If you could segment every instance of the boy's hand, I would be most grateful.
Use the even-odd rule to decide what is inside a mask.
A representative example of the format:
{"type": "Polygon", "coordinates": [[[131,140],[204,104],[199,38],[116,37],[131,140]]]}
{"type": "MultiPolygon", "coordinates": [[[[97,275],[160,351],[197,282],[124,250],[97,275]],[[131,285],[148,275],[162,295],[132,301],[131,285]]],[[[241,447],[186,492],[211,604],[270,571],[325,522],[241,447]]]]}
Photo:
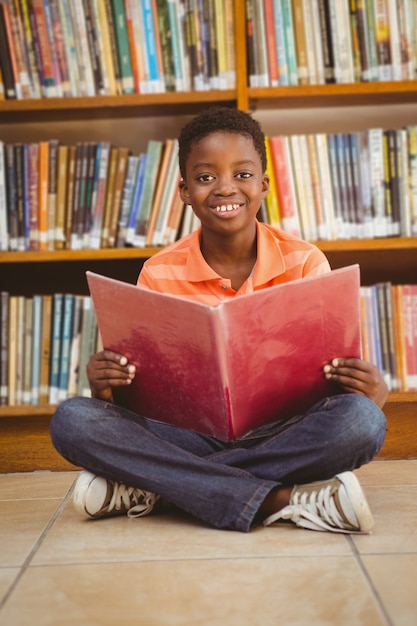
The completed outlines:
{"type": "Polygon", "coordinates": [[[124,386],[131,383],[135,375],[136,369],[134,365],[129,364],[126,357],[108,350],[104,350],[93,355],[90,359],[87,365],[87,374],[92,394],[92,397],[102,399],[113,403],[112,387],[124,386]]]}
{"type": "Polygon", "coordinates": [[[348,393],[355,393],[366,396],[371,399],[381,408],[385,403],[388,396],[388,388],[379,370],[373,365],[363,360],[355,358],[335,358],[323,368],[324,374],[327,379],[335,381],[348,393]]]}

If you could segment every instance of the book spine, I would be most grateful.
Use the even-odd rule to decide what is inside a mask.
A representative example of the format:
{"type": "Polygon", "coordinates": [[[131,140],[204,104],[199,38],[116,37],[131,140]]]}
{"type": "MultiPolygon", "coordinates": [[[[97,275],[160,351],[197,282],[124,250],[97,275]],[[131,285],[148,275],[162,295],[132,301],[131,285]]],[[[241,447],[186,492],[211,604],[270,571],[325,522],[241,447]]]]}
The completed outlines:
{"type": "Polygon", "coordinates": [[[298,75],[297,54],[292,11],[291,0],[281,0],[282,4],[282,10],[284,25],[285,43],[288,67],[289,86],[298,86],[298,75]]]}
{"type": "Polygon", "coordinates": [[[281,214],[281,221],[283,229],[288,232],[300,237],[300,227],[294,187],[294,183],[288,145],[288,137],[282,136],[270,137],[272,160],[275,172],[275,178],[277,182],[277,188],[279,203],[281,214]]]}
{"type": "Polygon", "coordinates": [[[299,164],[302,171],[305,188],[305,192],[306,202],[304,220],[306,224],[306,235],[310,241],[314,241],[318,239],[318,231],[317,227],[313,188],[312,173],[310,165],[310,160],[308,140],[307,134],[299,134],[300,160],[299,164]]]}
{"type": "Polygon", "coordinates": [[[132,66],[127,28],[126,13],[123,0],[111,0],[111,4],[113,13],[113,21],[115,30],[117,49],[118,54],[121,80],[122,92],[124,94],[130,94],[134,93],[134,84],[132,66]]]}
{"type": "Polygon", "coordinates": [[[42,328],[42,296],[38,295],[33,295],[32,312],[32,348],[31,371],[31,395],[30,402],[33,406],[39,404],[40,392],[40,368],[42,344],[41,342],[42,328]]]}
{"type": "Polygon", "coordinates": [[[293,22],[295,38],[298,78],[298,85],[305,85],[309,84],[309,77],[307,55],[307,46],[305,28],[305,24],[303,12],[303,4],[302,0],[292,0],[293,22]]]}
{"type": "Polygon", "coordinates": [[[94,0],[94,5],[97,18],[97,22],[99,25],[99,40],[102,57],[102,62],[105,69],[104,74],[106,78],[106,92],[110,95],[116,95],[117,91],[116,84],[116,78],[111,45],[110,26],[107,19],[106,11],[105,0],[94,0]]]}
{"type": "Polygon", "coordinates": [[[15,49],[16,60],[22,99],[29,99],[32,95],[29,62],[26,45],[26,41],[22,17],[17,0],[10,0],[8,5],[9,9],[10,21],[13,41],[15,49]]]}
{"type": "Polygon", "coordinates": [[[135,156],[129,156],[128,161],[126,175],[121,204],[117,234],[116,245],[117,248],[121,248],[125,247],[128,222],[131,208],[134,190],[136,184],[139,162],[139,157],[135,156]]]}
{"type": "Polygon", "coordinates": [[[47,17],[43,0],[31,0],[31,5],[33,10],[34,22],[36,29],[36,34],[42,66],[43,90],[43,96],[47,98],[58,96],[59,92],[57,87],[54,69],[52,54],[48,34],[47,17]]]}
{"type": "Polygon", "coordinates": [[[407,126],[408,147],[408,161],[409,183],[410,213],[410,230],[411,236],[417,236],[417,128],[416,124],[408,127],[407,126]]]}
{"type": "Polygon", "coordinates": [[[31,143],[29,146],[29,203],[30,207],[29,220],[29,243],[28,248],[31,250],[39,250],[39,191],[39,143],[31,143]]]}
{"type": "Polygon", "coordinates": [[[58,383],[57,401],[60,402],[64,400],[68,397],[68,391],[70,364],[72,331],[75,297],[71,294],[65,294],[63,300],[63,313],[61,337],[60,362],[59,368],[58,383]]]}
{"type": "Polygon", "coordinates": [[[367,40],[369,43],[369,72],[368,81],[379,81],[378,53],[377,50],[377,42],[376,27],[374,5],[375,0],[365,0],[367,31],[368,35],[367,40]]]}
{"type": "Polygon", "coordinates": [[[71,12],[68,4],[70,0],[58,0],[58,4],[57,6],[62,28],[63,43],[68,70],[69,92],[69,96],[75,97],[81,95],[80,84],[80,75],[78,65],[76,44],[74,38],[74,30],[71,16],[71,12]]]}
{"type": "Polygon", "coordinates": [[[75,32],[75,39],[78,63],[81,81],[81,94],[87,96],[95,96],[95,87],[92,63],[88,42],[86,19],[83,4],[83,0],[69,0],[69,4],[75,32]]]}
{"type": "Polygon", "coordinates": [[[156,184],[162,151],[163,143],[158,141],[150,140],[148,144],[146,169],[145,174],[135,230],[135,234],[133,242],[134,246],[139,247],[145,246],[146,242],[147,231],[156,184]]]}
{"type": "Polygon", "coordinates": [[[32,396],[32,357],[33,335],[33,298],[25,298],[24,307],[25,305],[24,317],[25,323],[23,337],[23,356],[24,354],[23,373],[22,403],[28,406],[31,402],[32,396]]]}
{"type": "Polygon", "coordinates": [[[109,28],[108,28],[112,61],[114,70],[115,80],[116,94],[122,94],[123,92],[121,70],[118,52],[116,34],[116,29],[112,7],[112,0],[103,0],[105,7],[106,20],[109,28]]]}
{"type": "Polygon", "coordinates": [[[9,302],[10,296],[7,291],[1,291],[0,294],[0,405],[8,405],[8,372],[9,350],[9,302]]]}
{"type": "Polygon", "coordinates": [[[57,140],[50,140],[49,143],[48,179],[47,208],[47,249],[52,250],[55,248],[55,233],[56,211],[57,188],[58,170],[58,151],[59,145],[57,140]]]}
{"type": "Polygon", "coordinates": [[[171,37],[173,62],[175,81],[175,91],[186,91],[186,84],[184,64],[183,59],[184,59],[181,48],[181,38],[179,26],[177,10],[175,0],[167,0],[167,5],[169,22],[169,26],[171,37]]]}
{"type": "Polygon", "coordinates": [[[69,65],[64,37],[65,37],[66,33],[64,29],[62,20],[58,4],[60,0],[49,0],[51,19],[51,33],[56,55],[56,61],[57,69],[55,73],[60,76],[60,83],[61,95],[64,97],[71,97],[72,93],[71,87],[69,65]]]}
{"type": "Polygon", "coordinates": [[[370,80],[369,69],[370,65],[369,32],[367,22],[367,15],[366,11],[365,0],[356,0],[356,13],[357,33],[360,57],[361,73],[360,77],[363,82],[367,82],[370,80]]]}
{"type": "Polygon", "coordinates": [[[87,149],[87,161],[86,176],[85,191],[83,205],[83,227],[81,236],[82,246],[85,249],[89,248],[93,221],[92,208],[92,200],[95,175],[95,166],[96,160],[97,144],[89,141],[87,149]]]}
{"type": "Polygon", "coordinates": [[[5,158],[5,149],[4,142],[0,141],[0,251],[8,251],[9,245],[8,217],[7,214],[7,189],[6,182],[7,176],[5,158]]]}
{"type": "Polygon", "coordinates": [[[335,83],[335,65],[334,58],[332,34],[329,9],[328,0],[318,0],[319,12],[320,28],[322,44],[324,69],[324,77],[325,83],[335,83]]]}
{"type": "Polygon", "coordinates": [[[369,148],[371,169],[371,183],[372,203],[374,219],[374,229],[375,237],[384,237],[388,235],[388,227],[385,209],[385,194],[384,171],[384,162],[383,133],[382,129],[373,128],[368,131],[369,148]]]}
{"type": "Polygon", "coordinates": [[[50,352],[50,366],[48,392],[48,400],[49,404],[57,404],[58,400],[59,371],[60,365],[60,356],[62,336],[63,298],[63,294],[59,293],[55,293],[53,296],[52,311],[52,328],[50,352]]]}
{"type": "Polygon", "coordinates": [[[390,35],[389,22],[386,1],[384,0],[374,0],[375,20],[376,45],[379,70],[379,81],[388,81],[392,79],[391,55],[390,42],[390,35]]]}
{"type": "Polygon", "coordinates": [[[145,153],[139,156],[138,174],[137,175],[133,196],[132,204],[128,223],[125,243],[133,246],[134,242],[136,222],[137,218],[143,190],[146,166],[147,158],[147,154],[145,153]]]}
{"type": "Polygon", "coordinates": [[[277,45],[275,31],[274,17],[273,0],[264,0],[265,32],[266,30],[266,45],[270,86],[279,86],[279,71],[278,66],[277,45]]]}
{"type": "Polygon", "coordinates": [[[23,94],[18,61],[18,57],[14,37],[11,12],[8,4],[3,4],[1,7],[3,12],[7,41],[10,58],[13,77],[17,98],[18,99],[23,99],[23,94]]]}
{"type": "Polygon", "coordinates": [[[105,95],[106,92],[102,67],[102,57],[100,53],[100,48],[97,29],[97,23],[92,0],[83,0],[83,8],[85,19],[86,33],[86,37],[93,78],[95,95],[105,95]]]}
{"type": "Polygon", "coordinates": [[[25,226],[24,219],[25,221],[24,210],[24,155],[23,144],[19,143],[13,145],[14,151],[15,181],[15,194],[17,223],[17,250],[21,251],[25,251],[25,226]]]}
{"type": "Polygon", "coordinates": [[[86,372],[86,367],[91,355],[95,352],[97,337],[97,324],[91,298],[90,296],[83,297],[82,322],[80,345],[81,350],[79,364],[79,374],[77,391],[77,395],[87,397],[91,396],[91,393],[86,372]]]}
{"type": "Polygon", "coordinates": [[[361,53],[361,49],[359,37],[358,10],[358,0],[350,0],[349,11],[350,30],[350,34],[352,49],[353,82],[360,82],[362,77],[361,53]]]}
{"type": "Polygon", "coordinates": [[[96,156],[95,177],[96,181],[95,188],[93,186],[92,211],[92,227],[90,239],[90,248],[97,249],[100,247],[104,210],[106,198],[106,192],[111,146],[109,142],[101,142],[97,147],[96,156]]]}
{"type": "Polygon", "coordinates": [[[9,236],[9,249],[12,251],[18,251],[18,224],[17,203],[16,180],[16,170],[14,145],[9,143],[5,145],[6,184],[7,192],[7,217],[9,236]]]}
{"type": "Polygon", "coordinates": [[[117,231],[119,220],[123,190],[126,176],[127,165],[129,154],[129,148],[120,148],[118,152],[118,158],[115,178],[114,193],[109,224],[108,241],[108,247],[115,247],[117,236],[117,231]]]}
{"type": "Polygon", "coordinates": [[[13,70],[10,47],[8,41],[6,22],[5,16],[7,9],[4,4],[0,4],[0,66],[2,74],[2,77],[6,99],[16,99],[18,95],[16,88],[13,70]]]}
{"type": "Polygon", "coordinates": [[[38,64],[33,33],[28,4],[28,0],[19,0],[18,4],[23,33],[24,33],[23,37],[25,44],[27,63],[29,69],[30,83],[30,97],[37,99],[41,97],[41,86],[39,69],[38,64]]]}
{"type": "Polygon", "coordinates": [[[68,146],[63,145],[59,145],[58,150],[57,192],[56,203],[56,218],[55,223],[54,246],[55,249],[63,249],[66,241],[65,233],[66,213],[67,182],[68,174],[68,146]]]}

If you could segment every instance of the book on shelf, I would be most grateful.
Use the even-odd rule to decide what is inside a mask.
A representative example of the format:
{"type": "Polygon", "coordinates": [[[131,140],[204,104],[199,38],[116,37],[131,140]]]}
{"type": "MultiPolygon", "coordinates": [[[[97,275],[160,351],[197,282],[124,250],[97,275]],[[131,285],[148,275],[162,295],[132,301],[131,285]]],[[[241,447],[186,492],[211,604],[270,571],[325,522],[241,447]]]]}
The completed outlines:
{"type": "Polygon", "coordinates": [[[49,404],[56,404],[58,400],[60,363],[61,357],[62,327],[63,311],[63,303],[64,297],[62,293],[54,293],[52,299],[52,307],[51,316],[52,324],[50,344],[50,356],[48,390],[48,400],[49,404]]]}
{"type": "Polygon", "coordinates": [[[128,160],[130,151],[128,148],[123,147],[119,149],[116,169],[113,198],[110,215],[108,231],[107,247],[115,247],[120,214],[123,190],[126,176],[128,160]]]}
{"type": "Polygon", "coordinates": [[[163,146],[163,141],[149,140],[147,150],[146,164],[143,179],[142,194],[141,192],[138,208],[133,239],[134,246],[139,247],[144,247],[146,243],[146,237],[149,224],[152,205],[161,158],[163,146]]]}
{"type": "Polygon", "coordinates": [[[8,398],[8,404],[12,406],[16,405],[17,370],[17,346],[18,324],[18,296],[10,295],[9,300],[8,329],[8,360],[7,364],[8,372],[7,378],[8,378],[7,388],[8,398]]]}
{"type": "Polygon", "coordinates": [[[0,141],[0,251],[6,251],[9,247],[9,234],[7,208],[6,168],[5,155],[5,146],[3,141],[0,141]]]}
{"type": "Polygon", "coordinates": [[[62,314],[60,355],[58,379],[58,390],[56,400],[58,402],[65,400],[68,396],[69,383],[71,359],[71,347],[74,317],[75,295],[66,293],[63,298],[62,314]]]}
{"type": "Polygon", "coordinates": [[[298,83],[300,86],[309,84],[310,80],[309,72],[308,57],[309,52],[307,46],[306,25],[303,8],[303,0],[292,0],[293,22],[296,50],[298,78],[298,83]]]}
{"type": "Polygon", "coordinates": [[[132,384],[122,390],[116,390],[116,401],[143,415],[206,433],[227,440],[243,437],[251,430],[270,422],[300,413],[325,396],[335,394],[338,390],[323,377],[322,365],[338,355],[360,356],[359,291],[359,267],[353,266],[322,275],[291,282],[227,301],[212,307],[144,289],[89,272],[87,276],[104,347],[125,355],[137,368],[137,375],[132,384]],[[240,372],[243,363],[250,374],[242,379],[240,372]],[[309,342],[308,360],[304,349],[306,336],[309,342]],[[252,321],[250,333],[247,324],[248,315],[252,321]],[[297,376],[302,361],[303,377],[297,376]],[[119,301],[117,310],[112,304],[119,301]]]}
{"type": "Polygon", "coordinates": [[[127,234],[127,230],[137,178],[140,159],[140,157],[132,155],[129,155],[127,163],[126,175],[123,189],[120,209],[118,222],[117,235],[115,246],[119,248],[124,247],[127,234]]]}
{"type": "Polygon", "coordinates": [[[300,235],[300,225],[294,185],[294,180],[292,175],[291,162],[288,137],[280,135],[269,138],[270,147],[272,162],[274,168],[280,212],[281,224],[283,229],[296,235],[300,235]]]}
{"type": "Polygon", "coordinates": [[[9,350],[9,306],[10,294],[6,291],[1,291],[0,294],[0,405],[6,405],[8,402],[8,372],[9,350]]]}
{"type": "Polygon", "coordinates": [[[24,300],[24,305],[25,309],[24,314],[24,320],[23,339],[24,343],[23,348],[24,355],[23,374],[22,404],[27,405],[31,404],[32,384],[31,372],[33,341],[33,297],[26,297],[24,300]]]}

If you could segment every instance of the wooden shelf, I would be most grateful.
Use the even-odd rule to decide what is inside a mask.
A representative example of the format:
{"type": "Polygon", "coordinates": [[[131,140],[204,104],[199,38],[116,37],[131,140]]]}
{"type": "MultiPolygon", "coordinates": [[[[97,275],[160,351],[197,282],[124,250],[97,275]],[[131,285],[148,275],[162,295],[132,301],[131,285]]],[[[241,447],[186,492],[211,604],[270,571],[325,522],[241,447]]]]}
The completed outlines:
{"type": "Polygon", "coordinates": [[[91,261],[125,259],[147,259],[162,248],[156,247],[151,248],[117,248],[92,250],[88,249],[82,250],[29,251],[15,252],[0,252],[0,263],[12,264],[17,263],[50,263],[76,261],[91,261]]]}
{"type": "Polygon", "coordinates": [[[21,120],[40,121],[68,120],[69,116],[71,120],[106,119],[117,118],[178,115],[193,114],[205,107],[215,104],[220,104],[226,106],[237,106],[237,90],[232,90],[219,90],[183,92],[173,92],[157,94],[140,94],[108,96],[15,100],[6,100],[0,101],[0,123],[9,122],[17,122],[21,120]]]}
{"type": "Polygon", "coordinates": [[[248,88],[247,95],[251,109],[261,108],[295,108],[333,107],[348,106],[375,105],[402,103],[417,103],[417,80],[401,81],[318,85],[291,87],[248,88]]]}

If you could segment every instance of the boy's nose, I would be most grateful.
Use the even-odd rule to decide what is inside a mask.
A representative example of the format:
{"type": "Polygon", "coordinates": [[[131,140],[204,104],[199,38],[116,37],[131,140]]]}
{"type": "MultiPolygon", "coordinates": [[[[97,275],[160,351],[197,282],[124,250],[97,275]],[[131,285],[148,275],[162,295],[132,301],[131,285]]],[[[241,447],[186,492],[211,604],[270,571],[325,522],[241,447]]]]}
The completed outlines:
{"type": "Polygon", "coordinates": [[[217,195],[228,196],[233,194],[236,190],[236,180],[232,177],[224,176],[222,177],[218,177],[215,192],[217,195]]]}

